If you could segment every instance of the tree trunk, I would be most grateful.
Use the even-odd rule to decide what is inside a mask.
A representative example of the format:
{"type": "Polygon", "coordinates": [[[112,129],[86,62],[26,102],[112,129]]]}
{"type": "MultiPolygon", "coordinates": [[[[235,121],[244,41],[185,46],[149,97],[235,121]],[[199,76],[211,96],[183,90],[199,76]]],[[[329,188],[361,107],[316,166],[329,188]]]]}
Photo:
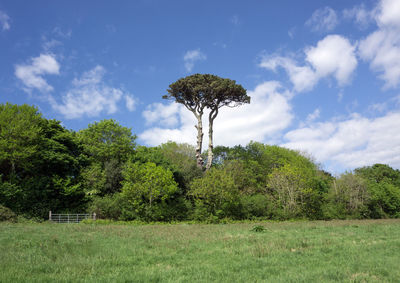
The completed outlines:
{"type": "Polygon", "coordinates": [[[210,120],[209,123],[209,137],[208,150],[208,154],[206,167],[206,171],[209,170],[212,164],[213,156],[213,121],[210,120]]]}
{"type": "Polygon", "coordinates": [[[195,127],[197,130],[197,141],[196,154],[197,166],[202,169],[203,167],[203,159],[201,156],[202,147],[203,135],[202,118],[202,114],[195,114],[196,117],[198,121],[198,123],[195,127]]]}
{"type": "Polygon", "coordinates": [[[218,108],[215,108],[217,109],[211,111],[209,115],[209,134],[208,153],[206,168],[206,171],[210,169],[212,165],[213,157],[213,122],[216,117],[218,113],[218,108]]]}

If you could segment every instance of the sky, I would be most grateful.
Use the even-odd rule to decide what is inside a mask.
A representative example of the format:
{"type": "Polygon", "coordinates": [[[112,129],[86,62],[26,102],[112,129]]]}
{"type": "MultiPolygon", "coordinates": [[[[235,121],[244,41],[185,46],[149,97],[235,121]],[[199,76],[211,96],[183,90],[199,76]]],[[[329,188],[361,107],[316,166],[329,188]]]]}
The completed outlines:
{"type": "MultiPolygon", "coordinates": [[[[0,0],[0,103],[36,105],[45,118],[58,120],[68,129],[77,131],[103,119],[114,119],[124,126],[131,128],[140,145],[155,146],[170,140],[196,144],[195,116],[181,105],[162,98],[170,84],[183,77],[197,73],[207,73],[234,80],[245,88],[252,103],[235,108],[222,108],[214,124],[214,145],[245,145],[252,141],[278,145],[298,150],[311,157],[325,170],[335,174],[376,163],[384,163],[400,170],[400,0],[365,0],[249,1],[223,0],[217,1],[163,0],[111,1],[94,0],[44,1],[0,0]]],[[[208,121],[204,120],[206,134],[208,121]]]]}

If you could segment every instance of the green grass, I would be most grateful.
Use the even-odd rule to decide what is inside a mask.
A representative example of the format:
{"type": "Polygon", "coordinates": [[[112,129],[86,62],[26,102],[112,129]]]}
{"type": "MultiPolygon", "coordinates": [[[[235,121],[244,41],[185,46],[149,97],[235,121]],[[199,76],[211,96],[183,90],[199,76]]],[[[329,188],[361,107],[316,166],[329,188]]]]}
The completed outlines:
{"type": "Polygon", "coordinates": [[[400,220],[365,220],[358,221],[251,223],[208,225],[204,224],[144,225],[135,226],[123,225],[55,224],[0,224],[0,282],[174,282],[332,282],[400,282],[400,220]],[[252,229],[263,225],[263,229],[252,229]]]}

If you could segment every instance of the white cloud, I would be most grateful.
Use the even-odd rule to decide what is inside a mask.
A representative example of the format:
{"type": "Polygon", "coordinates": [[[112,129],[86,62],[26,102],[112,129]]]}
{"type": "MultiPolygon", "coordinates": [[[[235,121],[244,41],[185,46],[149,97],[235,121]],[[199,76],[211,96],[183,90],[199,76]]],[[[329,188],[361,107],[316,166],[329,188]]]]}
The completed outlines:
{"type": "Polygon", "coordinates": [[[322,32],[326,31],[327,32],[331,31],[337,26],[338,22],[338,18],[336,13],[332,8],[328,7],[324,7],[315,11],[312,15],[310,19],[305,22],[306,26],[310,27],[312,31],[318,32],[322,32]]]}
{"type": "Polygon", "coordinates": [[[358,114],[353,114],[345,119],[328,121],[321,123],[314,123],[308,126],[288,132],[285,136],[286,142],[283,146],[294,149],[305,150],[315,156],[319,162],[333,162],[336,167],[347,169],[351,169],[362,166],[371,165],[375,163],[385,163],[400,169],[400,125],[398,122],[400,119],[400,112],[391,112],[383,116],[371,119],[369,119],[358,114]]]}
{"type": "Polygon", "coordinates": [[[10,28],[10,23],[9,25],[10,18],[6,13],[0,10],[0,23],[2,26],[3,31],[5,30],[9,30],[10,28]]]}
{"type": "Polygon", "coordinates": [[[154,112],[150,113],[148,108],[142,115],[147,119],[147,123],[156,123],[159,125],[148,129],[139,135],[139,138],[149,145],[155,146],[168,141],[174,141],[184,143],[195,144],[196,140],[196,134],[197,132],[194,126],[196,122],[194,115],[181,105],[172,102],[167,105],[160,104],[157,106],[152,105],[154,112]],[[158,115],[155,111],[162,111],[163,115],[158,115]],[[176,109],[174,113],[169,113],[171,109],[176,109]]]}
{"type": "Polygon", "coordinates": [[[298,92],[306,91],[310,90],[314,87],[318,80],[315,71],[309,66],[298,66],[294,60],[290,58],[276,55],[270,56],[264,56],[261,61],[259,65],[261,67],[275,71],[278,67],[282,67],[288,74],[290,79],[294,86],[294,90],[298,92]]]}
{"type": "MultiPolygon", "coordinates": [[[[273,140],[277,138],[282,130],[288,127],[292,120],[293,116],[289,102],[292,95],[289,91],[283,90],[278,82],[266,82],[259,85],[252,91],[248,91],[248,95],[251,96],[251,103],[234,108],[222,107],[214,123],[214,144],[219,145],[227,145],[231,146],[239,144],[247,144],[250,140],[259,141],[273,140]]],[[[174,103],[166,105],[155,104],[148,108],[143,114],[147,121],[151,123],[158,123],[159,126],[150,128],[138,136],[149,145],[156,145],[170,140],[194,144],[196,140],[196,120],[193,114],[181,105],[174,103]]],[[[205,137],[206,137],[208,132],[208,125],[207,114],[205,112],[203,122],[205,137]]],[[[204,144],[206,147],[208,138],[204,138],[204,144]]]]}
{"type": "Polygon", "coordinates": [[[199,50],[201,49],[196,49],[194,50],[190,50],[186,52],[183,58],[184,62],[185,70],[186,68],[187,72],[191,72],[193,68],[196,61],[206,60],[206,55],[199,50]]]}
{"type": "Polygon", "coordinates": [[[156,123],[160,123],[164,126],[172,127],[177,125],[179,120],[177,116],[179,112],[179,104],[175,103],[171,103],[166,105],[159,103],[150,104],[142,114],[146,121],[146,124],[149,125],[156,123]]]}
{"type": "Polygon", "coordinates": [[[346,19],[354,20],[359,26],[359,27],[363,29],[367,27],[374,19],[374,15],[373,11],[370,11],[366,9],[364,4],[360,4],[362,5],[355,6],[352,8],[343,10],[343,17],[346,19]]]}
{"type": "Polygon", "coordinates": [[[317,46],[306,49],[306,59],[314,68],[318,77],[326,77],[330,75],[334,76],[340,85],[345,85],[351,78],[351,76],[357,65],[357,60],[354,53],[355,47],[351,45],[348,39],[339,35],[330,35],[318,42],[317,46]]]}
{"type": "Polygon", "coordinates": [[[61,29],[60,27],[56,27],[53,29],[53,33],[58,36],[64,38],[70,38],[72,35],[72,30],[70,29],[66,31],[61,29]]]}
{"type": "Polygon", "coordinates": [[[400,2],[397,0],[381,0],[378,5],[377,7],[377,11],[376,18],[377,22],[380,27],[386,27],[391,26],[396,27],[400,27],[400,2]]]}
{"type": "Polygon", "coordinates": [[[136,108],[136,101],[134,97],[132,95],[126,94],[125,97],[126,107],[129,111],[133,112],[136,108]]]}
{"type": "Polygon", "coordinates": [[[379,28],[361,41],[359,45],[359,54],[362,59],[370,62],[370,68],[374,71],[380,73],[379,77],[385,82],[384,88],[393,88],[398,86],[400,82],[400,1],[396,0],[382,0],[378,5],[374,11],[375,19],[379,28]]]}
{"type": "Polygon", "coordinates": [[[29,92],[33,89],[37,89],[43,92],[48,92],[53,90],[53,87],[49,85],[43,77],[44,75],[49,74],[59,74],[60,65],[55,58],[54,54],[40,54],[40,56],[31,59],[29,64],[21,64],[15,66],[15,74],[18,79],[20,79],[25,86],[25,90],[29,92]]]}
{"type": "Polygon", "coordinates": [[[288,36],[292,39],[294,39],[296,32],[296,27],[293,27],[289,29],[288,32],[288,36]]]}
{"type": "Polygon", "coordinates": [[[91,70],[86,72],[79,78],[75,78],[72,82],[73,87],[62,97],[62,103],[57,103],[54,98],[50,97],[50,101],[54,109],[69,119],[79,118],[85,116],[92,117],[97,116],[104,112],[108,114],[114,114],[118,109],[118,102],[125,97],[127,109],[131,111],[134,109],[134,100],[132,96],[124,93],[121,89],[111,87],[101,82],[106,71],[102,66],[97,66],[91,70]]]}
{"type": "Polygon", "coordinates": [[[258,66],[275,71],[278,67],[282,67],[288,74],[290,79],[294,86],[294,90],[298,92],[307,91],[312,89],[317,84],[320,79],[331,76],[335,77],[339,85],[342,86],[348,83],[357,65],[357,60],[355,56],[355,47],[345,37],[338,35],[329,35],[317,43],[316,47],[308,47],[304,49],[306,65],[300,67],[297,62],[290,58],[276,55],[268,56],[264,56],[258,66]]]}
{"type": "Polygon", "coordinates": [[[62,44],[63,43],[59,41],[54,39],[48,40],[45,38],[44,37],[44,41],[42,45],[43,49],[47,52],[48,52],[52,49],[58,46],[61,46],[62,44]]]}
{"type": "Polygon", "coordinates": [[[104,67],[98,65],[91,70],[83,73],[83,75],[78,79],[79,78],[74,78],[72,82],[73,85],[77,87],[84,86],[89,86],[98,85],[101,81],[104,76],[106,71],[104,67]]]}
{"type": "Polygon", "coordinates": [[[320,117],[320,109],[318,108],[314,110],[314,112],[309,114],[306,119],[307,123],[311,123],[312,122],[320,117]]]}
{"type": "Polygon", "coordinates": [[[373,112],[381,112],[381,113],[385,111],[387,109],[388,105],[387,103],[376,103],[371,105],[368,107],[368,111],[369,110],[373,112]]]}

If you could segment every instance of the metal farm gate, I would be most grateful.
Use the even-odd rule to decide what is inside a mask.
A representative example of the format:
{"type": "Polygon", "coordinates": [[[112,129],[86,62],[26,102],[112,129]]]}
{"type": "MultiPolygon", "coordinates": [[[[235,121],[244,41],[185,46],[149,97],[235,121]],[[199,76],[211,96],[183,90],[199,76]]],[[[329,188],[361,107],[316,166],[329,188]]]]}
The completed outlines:
{"type": "Polygon", "coordinates": [[[55,214],[50,211],[49,212],[49,221],[57,223],[78,223],[83,220],[88,219],[96,220],[96,213],[90,214],[55,214]]]}

